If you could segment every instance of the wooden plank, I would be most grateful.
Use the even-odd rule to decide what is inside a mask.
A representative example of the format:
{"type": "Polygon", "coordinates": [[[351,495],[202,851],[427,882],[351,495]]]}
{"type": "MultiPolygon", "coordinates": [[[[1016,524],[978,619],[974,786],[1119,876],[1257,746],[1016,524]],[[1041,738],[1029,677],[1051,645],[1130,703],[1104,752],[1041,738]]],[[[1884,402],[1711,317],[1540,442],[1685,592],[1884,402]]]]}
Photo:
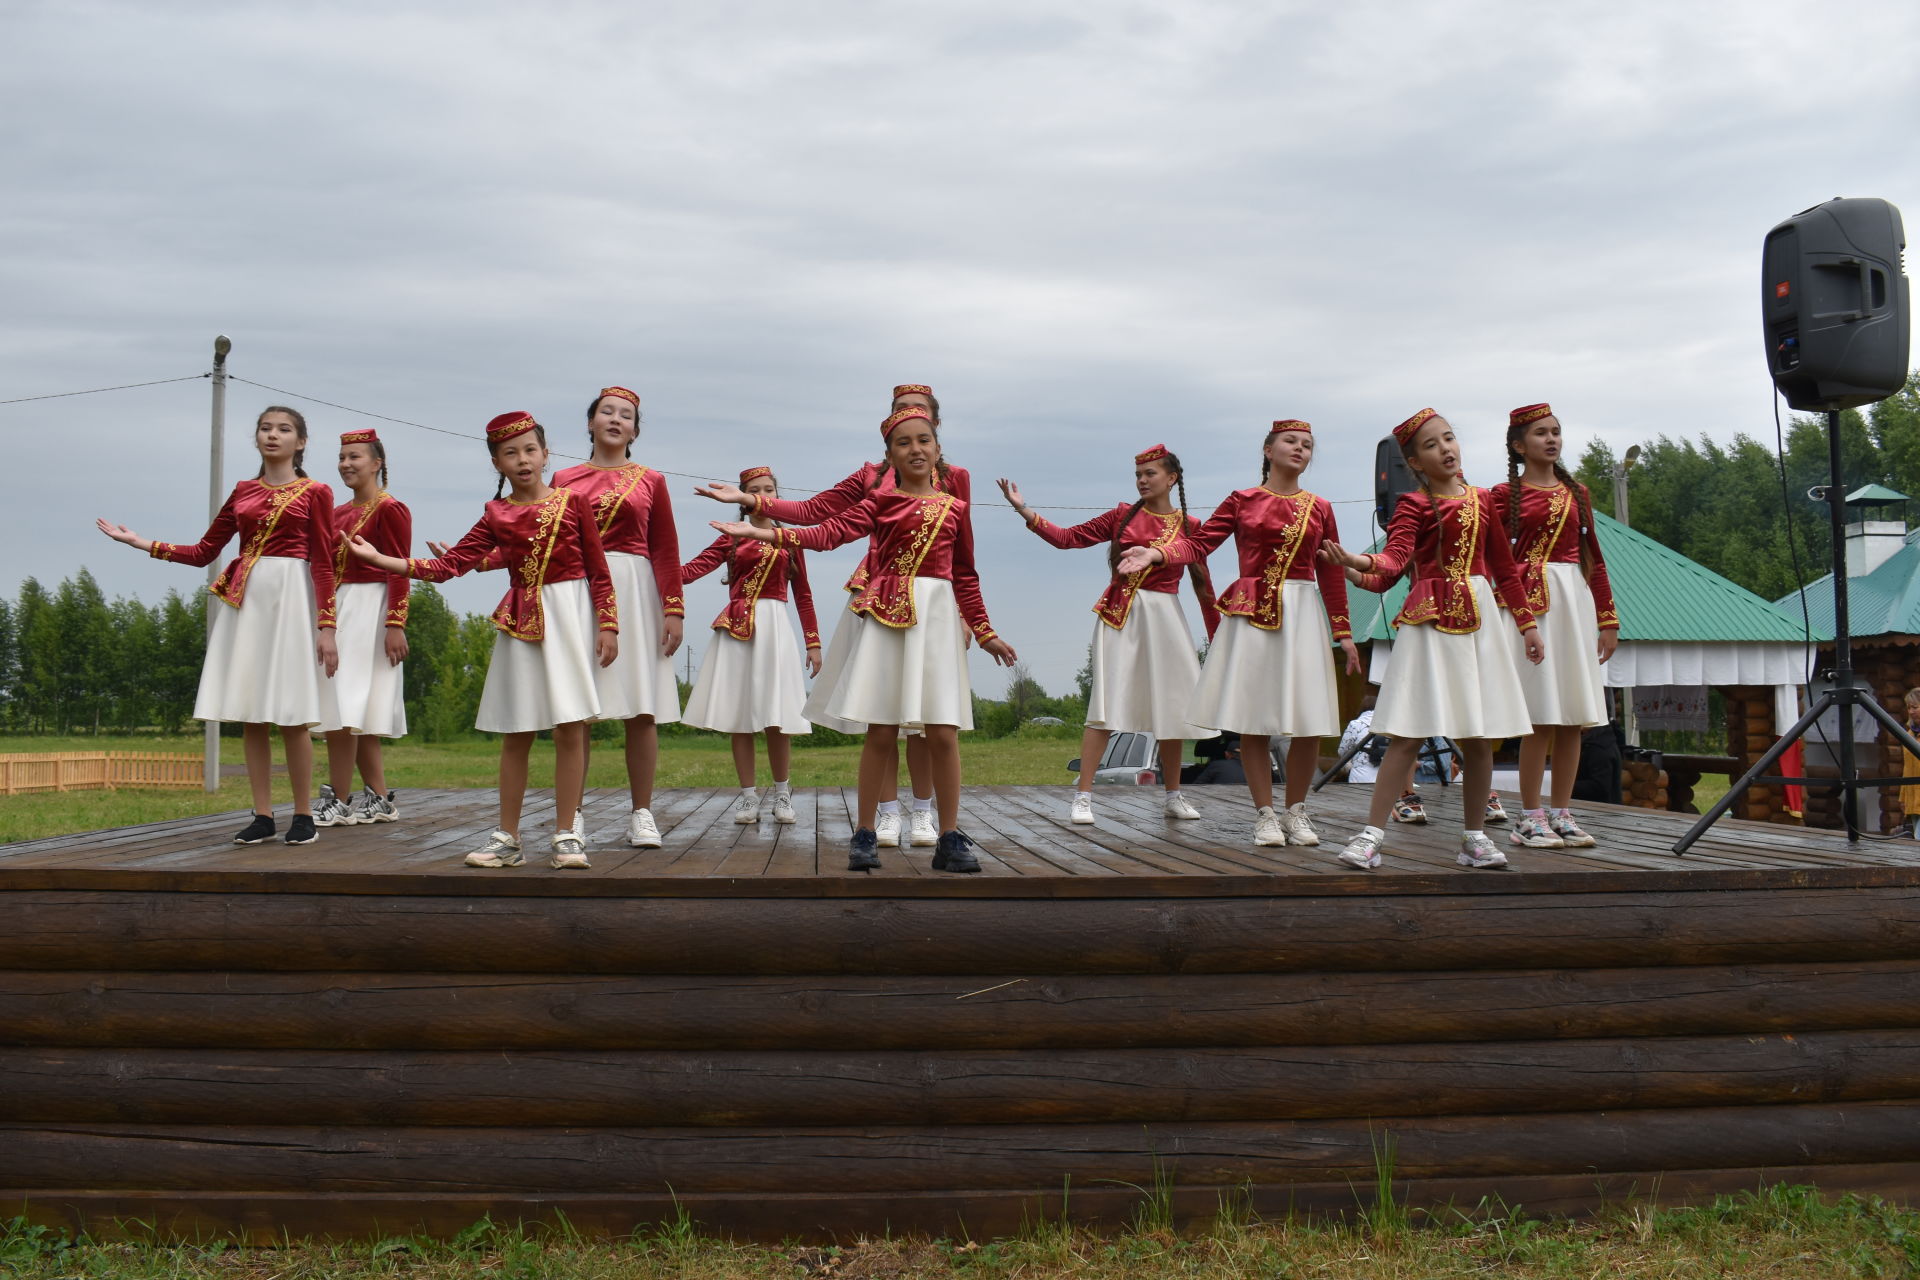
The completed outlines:
{"type": "Polygon", "coordinates": [[[461,1194],[504,1185],[526,1193],[768,1193],[805,1185],[815,1191],[877,1192],[1013,1189],[1108,1180],[1150,1186],[1158,1169],[1181,1181],[1218,1185],[1373,1179],[1379,1145],[1391,1134],[1402,1176],[1455,1178],[1776,1165],[1920,1162],[1920,1102],[1892,1102],[1501,1115],[1159,1124],[1045,1124],[832,1128],[563,1128],[105,1124],[0,1124],[9,1177],[16,1186],[135,1190],[461,1194]]]}
{"type": "Polygon", "coordinates": [[[9,927],[0,937],[0,968],[346,970],[616,973],[1072,973],[1268,972],[1634,966],[1894,960],[1920,956],[1920,888],[1849,891],[1782,889],[1741,892],[1543,895],[992,900],[991,906],[969,898],[668,898],[390,897],[303,894],[83,893],[21,891],[8,895],[9,927]]]}
{"type": "Polygon", "coordinates": [[[819,812],[822,792],[817,788],[797,789],[793,794],[796,822],[780,827],[772,855],[763,871],[764,875],[771,877],[813,876],[818,874],[819,812]]]}
{"type": "Polygon", "coordinates": [[[0,1049],[0,1122],[316,1125],[672,1127],[1175,1123],[1854,1102],[1920,1097],[1920,1030],[1781,1035],[1234,1049],[823,1051],[490,1051],[461,1053],[140,1049],[0,1049]]]}
{"type": "Polygon", "coordinates": [[[1523,1039],[1790,1033],[1913,1027],[1920,960],[1857,964],[1755,965],[1725,967],[1182,975],[848,977],[315,972],[311,973],[27,971],[0,972],[0,1043],[17,1046],[278,1049],[544,1050],[549,1049],[1066,1049],[1301,1046],[1523,1039]]]}

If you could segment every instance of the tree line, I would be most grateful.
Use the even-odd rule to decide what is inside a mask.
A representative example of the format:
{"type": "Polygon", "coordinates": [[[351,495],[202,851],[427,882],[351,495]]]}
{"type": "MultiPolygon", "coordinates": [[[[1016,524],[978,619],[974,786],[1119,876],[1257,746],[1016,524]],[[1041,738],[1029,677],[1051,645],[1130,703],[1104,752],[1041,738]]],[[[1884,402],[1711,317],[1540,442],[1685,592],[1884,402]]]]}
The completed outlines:
{"type": "MultiPolygon", "coordinates": [[[[173,589],[156,605],[125,597],[109,601],[84,567],[50,591],[35,578],[27,578],[12,601],[0,596],[0,732],[15,734],[181,733],[189,729],[206,645],[207,593],[173,589]]],[[[404,672],[404,697],[411,737],[430,742],[471,738],[496,631],[486,614],[456,614],[431,583],[414,583],[408,621],[409,656],[404,672]]],[[[1002,736],[1037,716],[1052,715],[1076,723],[1083,717],[1090,666],[1080,672],[1078,694],[1053,699],[1021,664],[1012,670],[1005,702],[975,697],[976,727],[988,736],[1002,736]]],[[[816,729],[806,741],[815,746],[855,741],[830,730],[816,729]]],[[[702,732],[674,724],[661,730],[670,735],[702,732]]],[[[619,725],[599,725],[597,735],[618,736],[619,725]]]]}
{"type": "MultiPolygon", "coordinates": [[[[1770,601],[1779,599],[1832,569],[1826,505],[1807,492],[1828,482],[1829,463],[1825,416],[1791,415],[1784,424],[1784,451],[1769,433],[1762,439],[1742,432],[1723,445],[1703,431],[1696,436],[1662,434],[1643,444],[1641,456],[1628,474],[1630,526],[1770,601]]],[[[1840,425],[1843,483],[1847,492],[1873,482],[1920,499],[1920,370],[1898,394],[1861,410],[1844,411],[1840,425]]],[[[1614,516],[1614,451],[1596,439],[1585,448],[1575,473],[1591,490],[1595,508],[1614,516]]],[[[1891,511],[1913,524],[1920,509],[1910,502],[1891,511]]]]}

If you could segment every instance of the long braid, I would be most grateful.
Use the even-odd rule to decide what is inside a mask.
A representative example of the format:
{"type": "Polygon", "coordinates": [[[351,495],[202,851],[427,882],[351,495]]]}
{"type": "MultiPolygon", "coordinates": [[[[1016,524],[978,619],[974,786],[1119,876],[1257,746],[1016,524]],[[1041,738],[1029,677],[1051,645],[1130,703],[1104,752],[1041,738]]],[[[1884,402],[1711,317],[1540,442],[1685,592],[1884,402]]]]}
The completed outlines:
{"type": "MultiPolygon", "coordinates": [[[[1189,580],[1197,600],[1203,603],[1210,602],[1212,595],[1203,560],[1196,559],[1188,564],[1189,580]]],[[[1176,482],[1179,492],[1183,535],[1193,523],[1188,510],[1188,502],[1184,484],[1184,472],[1177,474],[1176,482]]]]}
{"type": "Polygon", "coordinates": [[[1570,475],[1556,458],[1553,465],[1554,472],[1559,482],[1566,486],[1577,502],[1579,517],[1579,527],[1578,531],[1580,563],[1583,575],[1590,580],[1594,569],[1592,516],[1590,494],[1586,487],[1578,482],[1570,475]]]}
{"type": "Polygon", "coordinates": [[[1507,451],[1509,498],[1505,522],[1508,541],[1513,544],[1520,538],[1522,485],[1519,455],[1511,449],[1511,440],[1507,451]]]}
{"type": "Polygon", "coordinates": [[[1122,549],[1122,539],[1128,526],[1145,505],[1147,499],[1143,497],[1132,504],[1118,523],[1110,541],[1108,558],[1110,573],[1115,578],[1120,577],[1118,566],[1122,549]]]}
{"type": "Polygon", "coordinates": [[[1261,464],[1261,475],[1259,483],[1263,488],[1266,485],[1269,475],[1271,464],[1271,460],[1268,458],[1263,449],[1261,464]]]}

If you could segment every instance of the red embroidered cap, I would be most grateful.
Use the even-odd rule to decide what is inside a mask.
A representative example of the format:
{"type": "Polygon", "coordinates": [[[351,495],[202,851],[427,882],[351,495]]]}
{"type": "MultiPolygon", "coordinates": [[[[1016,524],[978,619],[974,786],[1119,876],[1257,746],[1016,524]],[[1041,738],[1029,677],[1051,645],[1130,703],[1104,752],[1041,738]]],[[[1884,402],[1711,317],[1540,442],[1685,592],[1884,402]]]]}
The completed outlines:
{"type": "Polygon", "coordinates": [[[772,475],[772,469],[768,466],[756,466],[742,470],[739,474],[739,485],[743,487],[752,480],[760,477],[772,475]]]}
{"type": "Polygon", "coordinates": [[[1135,455],[1134,459],[1136,466],[1139,466],[1168,457],[1169,451],[1163,442],[1150,447],[1146,450],[1135,455]]]}
{"type": "Polygon", "coordinates": [[[342,433],[339,440],[342,446],[356,444],[378,443],[379,439],[374,429],[369,428],[350,431],[342,433]]]}
{"type": "Polygon", "coordinates": [[[1429,407],[1421,410],[1393,428],[1392,433],[1395,439],[1403,448],[1409,444],[1422,426],[1431,419],[1440,416],[1436,410],[1429,407]]]}
{"type": "Polygon", "coordinates": [[[640,399],[637,393],[629,389],[618,386],[611,386],[602,388],[596,400],[610,396],[628,400],[638,412],[640,405],[640,399]]]}
{"type": "Polygon", "coordinates": [[[1272,423],[1269,434],[1284,432],[1297,432],[1311,434],[1312,430],[1311,424],[1302,420],[1289,419],[1285,420],[1277,420],[1272,423]]]}
{"type": "Polygon", "coordinates": [[[917,418],[931,422],[933,417],[928,409],[918,406],[909,406],[893,412],[882,422],[881,431],[884,439],[890,439],[892,429],[904,422],[917,418]]]}
{"type": "Polygon", "coordinates": [[[486,433],[488,442],[496,445],[536,429],[539,425],[531,415],[523,411],[514,411],[499,415],[489,422],[486,433]]]}
{"type": "Polygon", "coordinates": [[[1549,404],[1543,402],[1519,407],[1510,411],[1510,427],[1518,427],[1527,425],[1552,415],[1553,412],[1549,404]]]}
{"type": "Polygon", "coordinates": [[[917,394],[932,397],[933,393],[930,386],[923,384],[903,384],[893,387],[892,399],[896,401],[904,395],[917,394]]]}

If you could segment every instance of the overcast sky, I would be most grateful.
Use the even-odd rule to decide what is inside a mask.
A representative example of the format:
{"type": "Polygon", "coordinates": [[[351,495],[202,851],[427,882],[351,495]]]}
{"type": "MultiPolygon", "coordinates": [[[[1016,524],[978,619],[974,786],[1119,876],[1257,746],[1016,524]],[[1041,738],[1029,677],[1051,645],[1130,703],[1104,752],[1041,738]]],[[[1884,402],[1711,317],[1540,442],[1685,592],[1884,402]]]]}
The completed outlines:
{"type": "MultiPolygon", "coordinates": [[[[1779,219],[1834,195],[1881,195],[1920,219],[1920,5],[1854,3],[1737,3],[1128,3],[1118,0],[446,4],[9,3],[0,6],[1,400],[203,372],[214,333],[230,333],[237,377],[474,436],[473,442],[385,423],[394,492],[412,506],[418,536],[457,537],[494,487],[479,429],[507,408],[534,411],[564,453],[584,452],[583,408],[603,383],[634,386],[645,399],[640,461],[704,477],[771,463],[791,496],[831,483],[873,455],[892,383],[925,380],[941,395],[949,460],[974,471],[982,581],[995,623],[1053,692],[1071,687],[1105,575],[1100,551],[1055,552],[1022,530],[990,482],[1012,474],[1035,505],[1104,507],[1131,496],[1131,454],[1161,440],[1184,456],[1196,513],[1258,478],[1257,446],[1272,418],[1311,419],[1321,449],[1307,486],[1335,500],[1347,540],[1366,539],[1373,445],[1394,422],[1431,403],[1464,431],[1471,480],[1497,479],[1506,409],[1548,399],[1579,448],[1596,435],[1620,447],[1656,433],[1772,434],[1757,310],[1760,239],[1779,219]]],[[[108,592],[152,599],[202,580],[109,543],[91,528],[101,514],[168,541],[197,539],[207,520],[208,388],[192,383],[0,407],[11,486],[0,593],[90,567],[108,592]]],[[[233,387],[225,476],[252,474],[251,417],[282,395],[233,387]]],[[[315,430],[310,470],[332,480],[333,440],[367,420],[297,398],[315,430]]],[[[687,558],[724,511],[672,483],[687,558]]],[[[712,579],[689,592],[689,635],[702,650],[724,590],[712,579]]],[[[824,623],[857,554],[846,549],[815,560],[824,623]]],[[[447,588],[457,608],[490,609],[499,581],[475,576],[447,588]]],[[[975,656],[976,689],[998,697],[1005,678],[975,656]]],[[[1234,576],[1231,546],[1213,560],[1217,581],[1234,576]]]]}

